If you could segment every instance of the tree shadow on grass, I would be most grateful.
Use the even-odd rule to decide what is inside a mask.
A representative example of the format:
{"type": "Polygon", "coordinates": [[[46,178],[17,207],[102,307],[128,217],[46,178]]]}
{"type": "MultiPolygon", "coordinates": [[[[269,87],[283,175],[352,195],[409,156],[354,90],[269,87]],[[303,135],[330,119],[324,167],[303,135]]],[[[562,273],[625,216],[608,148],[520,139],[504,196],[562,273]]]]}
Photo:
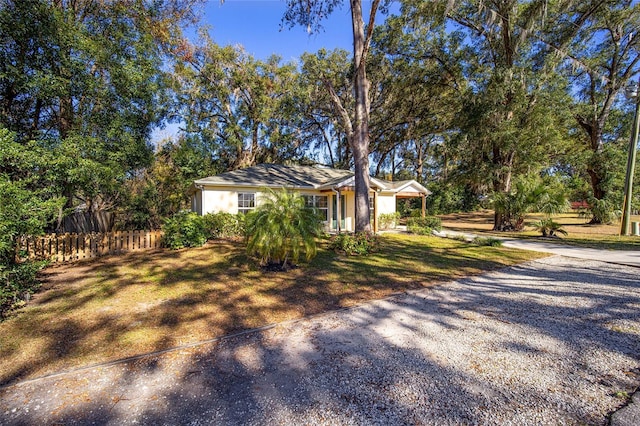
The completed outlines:
{"type": "Polygon", "coordinates": [[[448,248],[434,250],[427,239],[400,239],[388,238],[383,251],[369,258],[343,258],[324,250],[311,264],[283,273],[262,272],[248,261],[240,244],[232,242],[220,242],[200,249],[135,253],[119,258],[104,258],[77,266],[50,269],[49,290],[36,296],[32,304],[13,318],[0,325],[0,331],[7,337],[0,347],[0,384],[9,384],[27,378],[76,367],[165,349],[291,319],[353,305],[399,292],[425,287],[452,277],[501,267],[504,263],[481,259],[455,249],[456,241],[448,248]]]}
{"type": "Polygon", "coordinates": [[[412,292],[310,320],[286,324],[264,331],[230,338],[192,351],[179,351],[104,369],[93,369],[60,379],[47,379],[0,391],[0,422],[14,424],[49,422],[81,424],[119,424],[125,422],[147,424],[281,424],[460,424],[539,423],[604,424],[608,412],[622,402],[614,396],[617,391],[630,391],[640,380],[632,373],[640,364],[640,288],[635,269],[589,263],[556,258],[544,262],[535,262],[476,277],[462,279],[427,291],[412,292]],[[43,406],[33,411],[35,400],[43,406]],[[55,397],[46,399],[51,388],[55,397]]]}

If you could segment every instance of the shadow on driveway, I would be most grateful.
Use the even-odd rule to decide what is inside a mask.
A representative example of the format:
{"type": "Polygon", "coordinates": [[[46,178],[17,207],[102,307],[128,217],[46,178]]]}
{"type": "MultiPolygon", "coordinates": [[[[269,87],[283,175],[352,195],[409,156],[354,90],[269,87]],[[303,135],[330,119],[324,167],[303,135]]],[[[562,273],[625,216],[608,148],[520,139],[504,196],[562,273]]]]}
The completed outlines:
{"type": "Polygon", "coordinates": [[[266,424],[570,424],[606,424],[608,414],[624,403],[620,396],[633,391],[640,381],[640,285],[636,269],[599,262],[553,257],[407,294],[308,319],[280,324],[270,329],[116,365],[95,368],[19,384],[0,390],[0,424],[266,424]]]}

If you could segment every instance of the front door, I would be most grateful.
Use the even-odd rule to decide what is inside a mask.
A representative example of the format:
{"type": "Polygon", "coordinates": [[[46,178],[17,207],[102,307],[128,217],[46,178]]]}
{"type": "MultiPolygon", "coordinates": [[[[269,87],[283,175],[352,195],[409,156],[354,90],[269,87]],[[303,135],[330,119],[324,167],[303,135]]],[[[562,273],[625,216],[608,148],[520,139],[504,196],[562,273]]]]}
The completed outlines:
{"type": "MultiPolygon", "coordinates": [[[[334,194],[332,197],[332,216],[331,229],[335,230],[339,229],[338,228],[337,224],[338,216],[337,196],[334,194]]],[[[346,195],[340,195],[340,229],[343,230],[345,229],[346,203],[346,195]]]]}

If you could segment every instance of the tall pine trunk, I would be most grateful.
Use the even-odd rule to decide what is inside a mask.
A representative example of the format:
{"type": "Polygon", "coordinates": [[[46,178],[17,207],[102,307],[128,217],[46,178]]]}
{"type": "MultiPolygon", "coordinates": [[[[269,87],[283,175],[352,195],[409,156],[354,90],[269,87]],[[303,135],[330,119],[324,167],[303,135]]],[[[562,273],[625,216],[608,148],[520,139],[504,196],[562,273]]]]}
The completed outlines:
{"type": "MultiPolygon", "coordinates": [[[[369,102],[368,95],[369,83],[367,79],[365,64],[366,59],[364,27],[361,0],[351,0],[352,23],[354,46],[354,67],[355,71],[354,86],[356,106],[355,113],[354,134],[350,140],[355,166],[355,232],[371,232],[369,202],[369,162],[368,158],[369,152],[369,102]]],[[[375,13],[372,7],[371,13],[375,13]]]]}

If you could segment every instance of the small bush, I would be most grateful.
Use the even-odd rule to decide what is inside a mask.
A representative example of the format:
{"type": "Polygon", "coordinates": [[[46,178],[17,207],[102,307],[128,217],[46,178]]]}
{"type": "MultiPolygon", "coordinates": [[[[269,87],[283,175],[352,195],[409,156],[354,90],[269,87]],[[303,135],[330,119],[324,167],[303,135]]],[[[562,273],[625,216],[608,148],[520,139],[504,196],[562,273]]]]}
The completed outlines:
{"type": "Polygon", "coordinates": [[[394,213],[384,214],[380,214],[378,218],[379,220],[379,227],[384,230],[389,229],[394,229],[396,226],[400,217],[400,213],[396,212],[394,213]]]}
{"type": "Polygon", "coordinates": [[[375,252],[379,250],[379,239],[375,234],[361,233],[344,233],[333,236],[330,240],[329,248],[336,251],[344,253],[348,255],[366,255],[375,252]]]}
{"type": "Polygon", "coordinates": [[[597,199],[593,197],[590,197],[588,202],[592,216],[590,223],[595,224],[603,223],[604,224],[612,224],[614,221],[619,220],[622,215],[622,211],[615,209],[613,203],[606,199],[597,199]]]}
{"type": "Polygon", "coordinates": [[[548,219],[543,219],[538,222],[532,224],[535,230],[541,233],[543,237],[557,237],[557,233],[558,234],[568,235],[567,231],[563,229],[559,223],[555,222],[550,218],[546,218],[548,219]]]}
{"type": "Polygon", "coordinates": [[[483,246],[500,247],[503,245],[503,241],[501,239],[490,237],[477,237],[472,241],[474,245],[483,246]]]}
{"type": "Polygon", "coordinates": [[[219,213],[210,213],[203,216],[204,227],[207,238],[217,239],[220,238],[224,238],[245,237],[245,221],[246,215],[242,214],[235,214],[221,212],[219,213]]]}
{"type": "Polygon", "coordinates": [[[205,223],[203,217],[194,212],[182,211],[169,218],[165,219],[163,226],[165,245],[171,249],[179,249],[187,247],[198,247],[203,245],[207,239],[205,229],[205,223]]]}
{"type": "Polygon", "coordinates": [[[28,300],[30,295],[38,288],[40,284],[36,278],[38,272],[47,265],[47,261],[40,261],[38,262],[27,262],[9,265],[0,265],[0,318],[4,318],[9,311],[18,306],[24,301],[28,300]]]}
{"type": "Polygon", "coordinates": [[[426,235],[431,234],[432,230],[441,230],[441,219],[437,217],[433,216],[428,216],[423,218],[421,217],[412,217],[407,220],[407,228],[408,232],[409,232],[421,235],[426,235]]]}

